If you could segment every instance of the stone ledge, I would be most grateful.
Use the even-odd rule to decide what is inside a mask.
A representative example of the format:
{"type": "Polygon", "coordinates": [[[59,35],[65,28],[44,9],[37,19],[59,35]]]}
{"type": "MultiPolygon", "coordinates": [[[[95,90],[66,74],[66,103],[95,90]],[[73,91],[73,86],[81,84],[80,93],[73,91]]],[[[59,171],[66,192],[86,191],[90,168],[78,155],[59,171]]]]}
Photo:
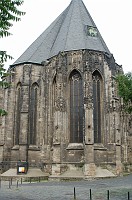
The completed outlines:
{"type": "Polygon", "coordinates": [[[66,149],[67,150],[83,150],[84,148],[82,143],[70,143],[66,149]]]}
{"type": "Polygon", "coordinates": [[[94,144],[94,150],[96,150],[107,151],[107,148],[102,145],[104,144],[94,144]]]}
{"type": "Polygon", "coordinates": [[[38,146],[34,145],[30,145],[28,148],[29,152],[30,150],[35,151],[40,151],[40,148],[38,146]]]}

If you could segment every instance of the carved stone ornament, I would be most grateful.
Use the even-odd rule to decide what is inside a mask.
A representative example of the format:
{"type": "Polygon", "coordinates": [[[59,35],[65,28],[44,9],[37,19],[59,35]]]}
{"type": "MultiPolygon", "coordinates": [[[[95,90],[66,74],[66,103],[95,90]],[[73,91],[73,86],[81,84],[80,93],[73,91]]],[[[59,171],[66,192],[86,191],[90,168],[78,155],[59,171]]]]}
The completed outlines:
{"type": "Polygon", "coordinates": [[[65,112],[66,110],[66,103],[63,97],[58,97],[57,101],[56,102],[56,110],[58,111],[65,112]]]}
{"type": "Polygon", "coordinates": [[[89,100],[88,97],[84,97],[84,104],[88,104],[89,100]]]}

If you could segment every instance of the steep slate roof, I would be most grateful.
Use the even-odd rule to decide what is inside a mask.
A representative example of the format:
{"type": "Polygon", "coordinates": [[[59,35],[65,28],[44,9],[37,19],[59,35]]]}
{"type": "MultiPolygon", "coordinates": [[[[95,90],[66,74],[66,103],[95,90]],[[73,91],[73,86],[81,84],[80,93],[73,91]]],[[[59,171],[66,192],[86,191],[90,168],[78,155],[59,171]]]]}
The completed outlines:
{"type": "Polygon", "coordinates": [[[110,54],[110,52],[106,45],[97,28],[82,0],[72,0],[70,4],[45,31],[37,38],[21,56],[17,59],[13,65],[19,64],[22,63],[36,63],[41,64],[41,62],[46,60],[58,54],[59,52],[83,49],[87,49],[100,51],[105,53],[110,54]],[[87,34],[87,27],[93,27],[97,30],[98,36],[96,37],[92,37],[87,34]]]}

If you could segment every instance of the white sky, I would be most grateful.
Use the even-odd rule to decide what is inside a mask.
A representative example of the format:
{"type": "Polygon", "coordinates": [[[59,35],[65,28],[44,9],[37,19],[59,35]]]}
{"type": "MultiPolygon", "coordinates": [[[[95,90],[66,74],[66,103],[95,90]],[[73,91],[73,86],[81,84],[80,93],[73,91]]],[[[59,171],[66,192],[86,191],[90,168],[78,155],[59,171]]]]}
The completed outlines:
{"type": "MultiPolygon", "coordinates": [[[[114,55],[115,59],[118,64],[123,66],[124,72],[132,71],[132,11],[132,0],[83,0],[83,1],[91,15],[103,38],[112,54],[114,55]]],[[[8,61],[5,66],[7,69],[11,63],[12,64],[46,28],[50,25],[52,21],[56,19],[61,12],[68,6],[71,0],[24,0],[23,6],[19,7],[19,10],[25,11],[26,15],[22,17],[20,22],[14,23],[14,24],[10,31],[13,35],[7,38],[0,39],[0,50],[5,50],[14,57],[14,61],[8,61]]]]}

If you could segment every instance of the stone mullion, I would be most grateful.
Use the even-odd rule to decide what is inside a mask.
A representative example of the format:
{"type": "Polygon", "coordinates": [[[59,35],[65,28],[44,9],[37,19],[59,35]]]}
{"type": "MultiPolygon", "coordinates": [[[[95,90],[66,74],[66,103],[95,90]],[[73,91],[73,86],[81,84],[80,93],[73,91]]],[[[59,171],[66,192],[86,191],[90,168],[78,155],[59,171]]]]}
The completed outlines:
{"type": "Polygon", "coordinates": [[[29,115],[28,111],[29,95],[28,96],[29,92],[29,86],[22,86],[23,99],[22,100],[21,116],[20,124],[20,128],[19,143],[19,147],[20,145],[19,150],[20,160],[27,160],[27,147],[28,143],[27,139],[28,135],[27,136],[28,132],[28,126],[29,128],[28,121],[29,115]]]}
{"type": "Polygon", "coordinates": [[[60,99],[62,92],[61,93],[62,85],[62,77],[61,73],[58,73],[56,77],[57,85],[57,90],[56,101],[55,99],[56,103],[54,117],[54,126],[55,130],[53,136],[53,147],[52,162],[53,162],[52,165],[52,175],[56,175],[61,173],[60,163],[61,161],[61,151],[60,146],[61,138],[62,122],[62,114],[59,108],[60,99]],[[58,104],[58,109],[57,107],[58,104]]]}
{"type": "Polygon", "coordinates": [[[124,152],[124,162],[127,163],[128,161],[128,144],[127,135],[128,137],[127,132],[126,124],[127,122],[127,117],[128,117],[126,113],[122,112],[121,111],[122,117],[122,136],[123,140],[124,152]]]}
{"type": "Polygon", "coordinates": [[[93,121],[93,111],[92,94],[92,76],[89,71],[89,73],[86,73],[85,78],[85,83],[84,81],[85,87],[85,103],[84,107],[85,113],[85,134],[84,151],[84,160],[85,158],[84,172],[85,176],[94,176],[95,174],[94,154],[94,144],[93,121]]]}
{"type": "MultiPolygon", "coordinates": [[[[51,139],[49,133],[50,135],[51,126],[49,130],[48,128],[49,120],[48,115],[48,111],[49,103],[48,105],[49,95],[49,80],[46,81],[46,79],[48,76],[48,70],[45,66],[43,69],[42,67],[42,76],[40,86],[40,95],[39,100],[40,104],[39,111],[39,127],[40,141],[41,151],[41,155],[40,160],[41,158],[41,164],[50,164],[50,148],[51,150],[50,141],[51,139]]],[[[48,165],[47,165],[48,167],[50,166],[48,165]]]]}
{"type": "MultiPolygon", "coordinates": [[[[4,137],[3,136],[4,142],[3,140],[4,146],[4,147],[2,151],[3,151],[3,155],[2,155],[4,160],[6,160],[6,163],[10,157],[10,151],[9,153],[8,149],[11,148],[12,144],[12,138],[11,134],[12,130],[10,130],[11,126],[9,125],[12,125],[12,112],[10,113],[6,116],[4,116],[2,122],[2,126],[6,129],[2,129],[2,133],[4,137]],[[7,129],[6,130],[6,131],[3,130],[7,129]]],[[[9,104],[8,105],[9,101],[5,101],[4,104],[4,109],[9,112],[9,109],[11,112],[11,103],[9,104]]],[[[11,94],[11,89],[9,88],[7,89],[6,90],[4,98],[7,99],[8,99],[7,96],[10,97],[8,96],[12,97],[8,94],[10,93],[11,94]],[[9,91],[10,89],[10,92],[9,91]]],[[[13,98],[10,98],[10,102],[12,99],[13,98]]],[[[2,141],[2,138],[1,139],[2,141]]]]}
{"type": "Polygon", "coordinates": [[[22,103],[20,112],[21,114],[20,124],[20,128],[19,145],[19,160],[27,160],[28,158],[28,142],[29,126],[29,96],[30,92],[29,89],[30,81],[31,65],[25,65],[23,68],[23,77],[21,91],[22,103]]]}
{"type": "Polygon", "coordinates": [[[63,91],[65,88],[64,80],[63,79],[65,71],[65,69],[63,73],[63,60],[61,57],[62,60],[59,60],[57,68],[56,83],[56,95],[55,104],[54,121],[54,125],[53,144],[53,158],[52,173],[53,175],[62,173],[61,172],[61,162],[63,162],[64,156],[64,150],[61,149],[63,149],[65,145],[66,129],[66,103],[64,95],[64,91],[63,91]]]}
{"type": "Polygon", "coordinates": [[[94,143],[93,139],[94,141],[93,130],[93,118],[90,116],[93,116],[93,104],[91,98],[92,98],[90,94],[91,94],[90,87],[91,89],[91,81],[90,79],[87,83],[86,81],[86,85],[87,85],[85,89],[87,92],[88,90],[88,94],[90,95],[85,96],[85,101],[84,99],[85,103],[84,101],[85,105],[84,103],[85,115],[85,143],[88,144],[92,144],[94,143]]]}
{"type": "MultiPolygon", "coordinates": [[[[7,78],[7,82],[12,85],[10,87],[5,89],[4,93],[5,97],[4,95],[4,100],[5,100],[3,104],[4,107],[3,107],[8,113],[8,115],[3,117],[2,123],[2,127],[3,125],[5,129],[2,129],[2,131],[4,142],[3,140],[4,145],[3,152],[3,156],[4,160],[6,158],[7,161],[11,160],[11,151],[8,150],[12,148],[14,143],[13,138],[14,138],[13,135],[13,130],[12,126],[13,128],[14,110],[15,94],[14,90],[15,84],[16,83],[12,82],[12,75],[11,75],[7,78]],[[4,131],[5,130],[7,131],[4,131]]],[[[2,138],[1,139],[2,141],[2,138]]]]}
{"type": "Polygon", "coordinates": [[[116,172],[119,176],[120,173],[122,173],[121,155],[121,138],[119,124],[120,119],[118,118],[120,118],[119,113],[119,102],[115,99],[113,99],[112,110],[113,108],[113,129],[114,133],[113,131],[114,136],[115,152],[116,153],[115,157],[116,165],[116,172]]]}
{"type": "Polygon", "coordinates": [[[63,126],[62,123],[62,114],[60,109],[61,99],[63,97],[62,90],[63,89],[62,82],[62,76],[59,72],[59,74],[57,74],[57,82],[56,86],[57,84],[56,93],[56,100],[55,98],[56,103],[54,117],[55,122],[54,125],[55,131],[53,137],[53,143],[56,144],[60,144],[61,137],[62,127],[63,126]]]}
{"type": "Polygon", "coordinates": [[[43,90],[44,94],[43,96],[44,98],[44,104],[43,108],[44,108],[43,112],[44,122],[44,127],[45,127],[43,132],[44,136],[44,141],[43,139],[44,145],[48,145],[49,141],[48,142],[49,127],[50,123],[49,125],[49,110],[50,102],[49,104],[50,98],[50,93],[49,93],[50,91],[49,80],[50,82],[49,77],[49,71],[48,66],[45,66],[44,73],[43,82],[44,80],[44,92],[43,90]]]}
{"type": "Polygon", "coordinates": [[[42,71],[42,72],[44,75],[42,75],[40,87],[41,92],[40,99],[40,109],[39,107],[40,117],[39,122],[40,126],[39,130],[40,134],[40,145],[44,145],[45,143],[45,131],[46,133],[45,128],[45,112],[46,114],[45,110],[46,111],[45,107],[46,109],[45,100],[45,79],[44,77],[45,73],[45,69],[43,70],[42,71]]]}
{"type": "Polygon", "coordinates": [[[48,122],[49,126],[47,127],[49,127],[48,132],[48,143],[46,144],[50,145],[51,143],[51,139],[53,136],[53,117],[52,108],[53,110],[52,103],[52,99],[53,101],[52,96],[52,88],[53,86],[51,80],[49,84],[49,90],[48,88],[49,93],[48,91],[49,95],[49,102],[48,109],[49,107],[48,112],[48,122]]]}

